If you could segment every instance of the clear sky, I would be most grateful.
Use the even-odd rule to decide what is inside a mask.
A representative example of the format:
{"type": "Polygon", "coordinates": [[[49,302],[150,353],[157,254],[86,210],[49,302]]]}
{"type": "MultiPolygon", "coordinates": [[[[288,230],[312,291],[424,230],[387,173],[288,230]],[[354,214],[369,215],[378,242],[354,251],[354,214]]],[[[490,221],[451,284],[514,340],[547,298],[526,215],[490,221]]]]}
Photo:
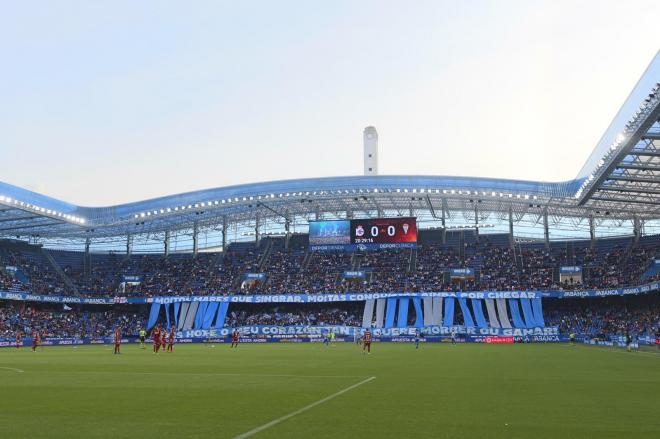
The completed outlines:
{"type": "Polygon", "coordinates": [[[263,1],[209,1],[3,2],[0,12],[0,134],[1,180],[82,205],[99,206],[224,185],[289,178],[361,174],[362,170],[362,129],[374,124],[380,135],[380,174],[466,175],[554,181],[573,179],[660,45],[660,0],[531,1],[263,1]]]}

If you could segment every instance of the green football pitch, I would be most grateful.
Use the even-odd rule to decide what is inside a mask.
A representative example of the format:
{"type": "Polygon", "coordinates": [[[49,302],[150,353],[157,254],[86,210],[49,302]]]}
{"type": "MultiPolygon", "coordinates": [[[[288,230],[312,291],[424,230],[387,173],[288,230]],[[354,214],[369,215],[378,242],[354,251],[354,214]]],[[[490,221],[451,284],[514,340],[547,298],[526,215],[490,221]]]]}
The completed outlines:
{"type": "Polygon", "coordinates": [[[108,346],[52,347],[33,353],[28,349],[0,349],[0,438],[298,438],[660,438],[660,354],[653,352],[627,352],[616,349],[559,344],[499,345],[457,344],[427,344],[416,350],[410,344],[374,344],[372,355],[363,355],[358,347],[349,343],[327,347],[315,344],[244,344],[233,350],[226,345],[176,345],[174,354],[156,354],[133,345],[122,346],[122,355],[113,356],[108,346]]]}

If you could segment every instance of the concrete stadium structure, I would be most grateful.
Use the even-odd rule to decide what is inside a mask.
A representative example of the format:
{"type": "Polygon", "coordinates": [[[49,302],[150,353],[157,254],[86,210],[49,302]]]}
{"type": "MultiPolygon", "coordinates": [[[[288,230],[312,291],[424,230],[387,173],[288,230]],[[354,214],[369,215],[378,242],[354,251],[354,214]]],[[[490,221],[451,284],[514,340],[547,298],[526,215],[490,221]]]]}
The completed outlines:
{"type": "Polygon", "coordinates": [[[289,236],[293,233],[305,233],[309,220],[393,216],[417,216],[420,228],[469,228],[484,232],[508,230],[512,237],[531,239],[586,238],[630,234],[638,238],[644,233],[660,233],[660,64],[660,51],[636,85],[574,180],[556,183],[502,179],[436,176],[396,176],[374,175],[276,181],[208,189],[108,207],[82,207],[0,182],[0,238],[19,239],[54,247],[103,250],[150,251],[199,251],[223,248],[231,241],[258,240],[266,234],[289,236]]]}

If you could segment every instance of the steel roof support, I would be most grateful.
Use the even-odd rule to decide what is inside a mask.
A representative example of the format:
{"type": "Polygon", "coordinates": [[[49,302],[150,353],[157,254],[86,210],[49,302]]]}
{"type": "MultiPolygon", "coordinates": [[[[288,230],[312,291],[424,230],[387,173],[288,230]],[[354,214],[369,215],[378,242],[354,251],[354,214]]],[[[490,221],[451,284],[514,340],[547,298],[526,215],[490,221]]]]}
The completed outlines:
{"type": "Polygon", "coordinates": [[[660,151],[643,150],[637,151],[633,150],[628,153],[628,155],[641,156],[660,157],[660,151]]]}
{"type": "Polygon", "coordinates": [[[131,234],[129,232],[126,237],[126,255],[129,256],[132,254],[133,244],[133,238],[131,234]]]}
{"type": "Polygon", "coordinates": [[[91,257],[90,250],[91,238],[87,237],[85,241],[85,249],[83,257],[83,275],[84,279],[88,279],[91,275],[91,257]]]}
{"type": "Polygon", "coordinates": [[[479,242],[479,216],[477,203],[474,203],[475,224],[475,237],[477,242],[479,242]]]}
{"type": "Polygon", "coordinates": [[[546,248],[549,248],[550,244],[549,224],[548,219],[548,214],[547,205],[544,209],[543,213],[543,217],[544,239],[546,248]]]}
{"type": "MultiPolygon", "coordinates": [[[[595,196],[590,199],[594,201],[612,202],[636,204],[649,205],[658,207],[658,201],[649,201],[637,199],[625,199],[613,197],[604,198],[606,197],[595,196]]],[[[607,209],[607,207],[600,207],[603,209],[607,209]]]]}
{"type": "Polygon", "coordinates": [[[617,165],[623,161],[627,155],[660,156],[660,151],[635,151],[634,147],[644,136],[655,122],[660,116],[660,105],[656,105],[645,117],[641,123],[635,127],[635,132],[630,135],[615,155],[608,159],[609,163],[600,170],[594,181],[588,186],[586,191],[583,192],[578,202],[578,205],[584,205],[594,194],[602,184],[605,181],[610,177],[617,165]]]}
{"type": "Polygon", "coordinates": [[[260,216],[259,212],[256,212],[255,219],[255,244],[258,249],[260,245],[260,216]]]}
{"type": "Polygon", "coordinates": [[[164,246],[164,256],[167,257],[169,256],[170,248],[170,232],[171,231],[167,230],[165,232],[163,244],[164,246]]]}
{"type": "Polygon", "coordinates": [[[289,250],[290,232],[290,221],[289,214],[288,210],[285,210],[285,250],[289,250]]]}
{"type": "Polygon", "coordinates": [[[651,171],[660,172],[660,166],[648,166],[648,164],[627,164],[621,163],[617,165],[617,168],[622,169],[634,170],[647,171],[651,171]]]}
{"type": "Polygon", "coordinates": [[[589,226],[590,240],[591,248],[594,248],[595,246],[596,241],[595,224],[593,213],[589,213],[589,226]]]}
{"type": "Polygon", "coordinates": [[[640,187],[626,186],[613,186],[607,185],[600,188],[601,191],[610,191],[624,193],[628,192],[645,194],[660,195],[660,190],[640,187]]]}
{"type": "Polygon", "coordinates": [[[446,244],[446,220],[447,206],[447,202],[446,198],[442,198],[441,211],[442,236],[442,245],[446,244]]]}
{"type": "Polygon", "coordinates": [[[641,236],[641,222],[637,215],[636,214],[633,218],[633,229],[634,243],[636,244],[638,243],[641,236]]]}
{"type": "Polygon", "coordinates": [[[509,207],[509,214],[508,218],[509,226],[509,238],[511,247],[513,248],[515,244],[514,235],[513,211],[513,209],[511,205],[509,207]]]}
{"type": "Polygon", "coordinates": [[[628,176],[622,175],[620,176],[616,175],[611,175],[605,179],[608,180],[612,180],[623,181],[634,182],[645,183],[656,184],[660,183],[660,180],[651,179],[647,178],[640,178],[636,176],[628,176]]]}
{"type": "Polygon", "coordinates": [[[227,217],[226,215],[223,215],[222,220],[222,247],[223,255],[226,251],[227,247],[227,228],[228,224],[227,217]]]}
{"type": "Polygon", "coordinates": [[[199,248],[198,241],[198,236],[199,230],[197,221],[195,221],[193,225],[193,232],[192,236],[193,242],[193,253],[194,257],[196,257],[198,253],[199,248]]]}

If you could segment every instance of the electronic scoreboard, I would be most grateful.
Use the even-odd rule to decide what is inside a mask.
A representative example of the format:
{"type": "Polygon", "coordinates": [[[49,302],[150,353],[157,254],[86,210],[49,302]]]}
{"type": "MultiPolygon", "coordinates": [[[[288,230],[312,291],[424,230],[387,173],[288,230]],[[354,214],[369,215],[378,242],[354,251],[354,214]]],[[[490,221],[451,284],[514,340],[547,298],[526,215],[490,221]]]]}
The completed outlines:
{"type": "Polygon", "coordinates": [[[382,248],[415,247],[417,240],[417,230],[416,217],[398,217],[396,218],[361,219],[331,221],[320,221],[310,222],[309,231],[309,245],[314,250],[348,250],[382,248]]]}

